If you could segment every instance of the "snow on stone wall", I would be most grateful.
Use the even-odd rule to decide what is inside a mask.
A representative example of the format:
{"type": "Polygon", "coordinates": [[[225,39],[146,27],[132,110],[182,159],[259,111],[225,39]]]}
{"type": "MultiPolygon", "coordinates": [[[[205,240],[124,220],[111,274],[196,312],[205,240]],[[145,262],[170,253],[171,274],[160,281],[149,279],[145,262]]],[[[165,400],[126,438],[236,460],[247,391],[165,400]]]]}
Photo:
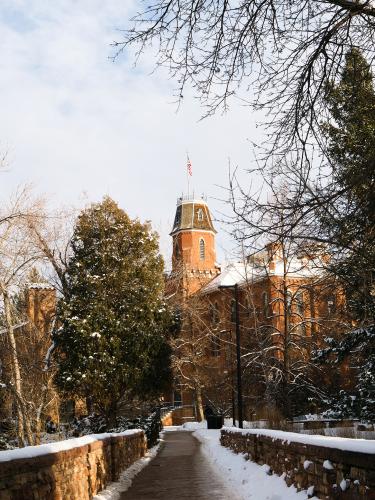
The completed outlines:
{"type": "Polygon", "coordinates": [[[375,442],[362,440],[305,435],[279,431],[260,429],[251,429],[223,428],[221,432],[221,444],[237,453],[243,453],[245,457],[261,465],[267,464],[273,473],[283,476],[288,485],[294,484],[299,490],[308,490],[309,494],[322,498],[341,498],[345,490],[345,498],[367,499],[375,497],[375,442]]]}
{"type": "Polygon", "coordinates": [[[136,460],[144,456],[146,449],[146,443],[143,431],[137,429],[118,434],[105,434],[86,436],[56,443],[0,452],[0,499],[13,500],[90,500],[97,493],[106,487],[109,482],[117,480],[121,472],[128,467],[136,460]]]}

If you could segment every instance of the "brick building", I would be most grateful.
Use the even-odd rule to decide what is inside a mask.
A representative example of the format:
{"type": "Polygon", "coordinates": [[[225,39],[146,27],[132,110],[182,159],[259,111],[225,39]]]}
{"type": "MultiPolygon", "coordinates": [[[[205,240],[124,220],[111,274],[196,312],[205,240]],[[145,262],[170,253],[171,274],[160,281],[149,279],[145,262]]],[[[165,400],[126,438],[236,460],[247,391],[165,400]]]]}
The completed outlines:
{"type": "Polygon", "coordinates": [[[296,250],[290,246],[270,243],[262,250],[250,256],[245,256],[241,262],[229,262],[220,266],[216,263],[215,230],[206,199],[178,198],[175,220],[171,234],[173,241],[172,272],[168,282],[168,296],[182,312],[183,319],[181,335],[175,346],[175,370],[176,378],[174,394],[170,396],[170,401],[175,404],[199,406],[210,404],[221,410],[229,405],[234,391],[235,349],[235,312],[236,304],[233,292],[234,285],[238,286],[238,296],[245,399],[248,419],[255,413],[259,416],[264,402],[279,396],[271,393],[278,387],[278,381],[285,376],[292,382],[293,378],[303,376],[309,364],[312,349],[319,345],[324,334],[343,320],[343,297],[337,290],[334,283],[329,282],[323,270],[328,257],[322,252],[322,248],[308,248],[296,250]]]}

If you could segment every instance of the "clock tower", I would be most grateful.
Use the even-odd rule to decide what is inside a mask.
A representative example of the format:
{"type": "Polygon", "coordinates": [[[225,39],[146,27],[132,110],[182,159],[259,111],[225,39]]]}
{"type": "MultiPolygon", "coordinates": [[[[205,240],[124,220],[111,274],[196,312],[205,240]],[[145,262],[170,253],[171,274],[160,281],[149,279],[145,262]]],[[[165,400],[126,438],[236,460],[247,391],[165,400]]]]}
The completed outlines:
{"type": "Polygon", "coordinates": [[[180,290],[184,296],[188,296],[196,292],[206,283],[212,279],[218,274],[219,270],[216,264],[215,237],[216,231],[213,225],[210,212],[205,198],[196,198],[193,196],[183,196],[178,198],[175,218],[171,235],[173,239],[172,270],[174,275],[178,282],[180,290]]]}

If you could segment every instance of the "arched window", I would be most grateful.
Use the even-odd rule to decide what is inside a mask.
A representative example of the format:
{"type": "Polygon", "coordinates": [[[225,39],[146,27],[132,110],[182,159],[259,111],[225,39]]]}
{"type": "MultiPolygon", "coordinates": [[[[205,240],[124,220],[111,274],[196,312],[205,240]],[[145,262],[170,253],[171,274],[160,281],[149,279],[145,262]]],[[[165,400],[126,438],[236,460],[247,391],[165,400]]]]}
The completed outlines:
{"type": "Polygon", "coordinates": [[[204,217],[203,211],[202,209],[198,209],[197,213],[197,217],[198,221],[203,221],[204,217]]]}
{"type": "Polygon", "coordinates": [[[245,305],[245,312],[247,317],[251,317],[251,304],[249,299],[247,297],[245,305]]]}
{"type": "Polygon", "coordinates": [[[219,323],[220,321],[220,316],[218,302],[215,302],[215,323],[219,323]]]}
{"type": "Polygon", "coordinates": [[[175,245],[175,257],[178,261],[181,257],[180,246],[178,241],[176,238],[175,245]]]}
{"type": "Polygon", "coordinates": [[[200,260],[205,260],[205,242],[203,238],[201,238],[199,242],[199,248],[200,260]]]}
{"type": "Polygon", "coordinates": [[[296,312],[299,317],[300,320],[302,320],[304,316],[304,305],[303,294],[302,292],[298,292],[295,297],[296,305],[296,312]]]}
{"type": "Polygon", "coordinates": [[[328,296],[327,297],[327,310],[328,316],[330,316],[334,314],[336,310],[336,298],[334,295],[330,295],[328,296]]]}
{"type": "Polygon", "coordinates": [[[218,324],[220,320],[219,313],[218,303],[216,301],[215,304],[211,304],[210,306],[210,310],[211,322],[214,327],[218,324]]]}
{"type": "Polygon", "coordinates": [[[221,349],[220,337],[216,334],[212,334],[211,337],[211,353],[213,357],[217,357],[220,356],[220,347],[221,349]]]}
{"type": "Polygon", "coordinates": [[[291,292],[291,291],[288,290],[286,293],[286,303],[287,311],[286,311],[289,317],[291,317],[292,313],[292,306],[293,296],[291,292]]]}
{"type": "Polygon", "coordinates": [[[296,324],[296,332],[302,335],[306,334],[306,327],[304,319],[305,313],[305,307],[303,293],[301,292],[297,292],[295,296],[295,316],[294,321],[296,324]]]}
{"type": "Polygon", "coordinates": [[[268,294],[266,291],[262,293],[262,304],[264,317],[267,318],[269,317],[269,301],[268,294]]]}
{"type": "Polygon", "coordinates": [[[231,322],[236,322],[236,302],[233,298],[231,301],[231,322]]]}

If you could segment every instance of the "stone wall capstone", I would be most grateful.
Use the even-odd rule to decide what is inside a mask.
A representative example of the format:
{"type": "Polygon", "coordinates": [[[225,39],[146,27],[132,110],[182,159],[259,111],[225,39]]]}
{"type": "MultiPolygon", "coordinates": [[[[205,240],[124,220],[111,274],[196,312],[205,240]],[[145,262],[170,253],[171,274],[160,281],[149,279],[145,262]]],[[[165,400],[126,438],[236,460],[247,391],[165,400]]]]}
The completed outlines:
{"type": "MultiPolygon", "coordinates": [[[[0,500],[90,500],[110,482],[118,479],[121,473],[135,461],[144,456],[147,448],[143,430],[127,435],[109,435],[83,446],[73,447],[69,449],[26,458],[18,458],[0,462],[0,500]]],[[[30,453],[31,447],[26,450],[30,453]]]]}
{"type": "Polygon", "coordinates": [[[298,490],[309,490],[309,497],[315,496],[322,499],[375,500],[375,454],[339,449],[299,442],[262,435],[262,431],[251,433],[226,429],[221,429],[221,444],[235,452],[244,454],[245,458],[261,465],[267,464],[270,468],[270,474],[275,473],[283,476],[288,486],[295,485],[298,490]]]}

